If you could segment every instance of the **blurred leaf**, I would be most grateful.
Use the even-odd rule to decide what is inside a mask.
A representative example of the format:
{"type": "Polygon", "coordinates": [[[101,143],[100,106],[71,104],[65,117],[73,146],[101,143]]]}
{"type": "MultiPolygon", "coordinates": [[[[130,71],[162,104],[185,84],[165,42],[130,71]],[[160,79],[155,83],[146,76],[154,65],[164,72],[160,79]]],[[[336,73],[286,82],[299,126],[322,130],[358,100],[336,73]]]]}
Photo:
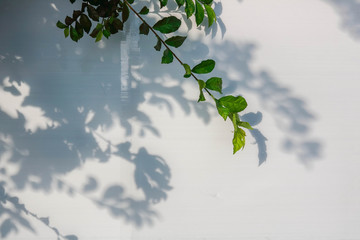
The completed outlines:
{"type": "Polygon", "coordinates": [[[157,38],[157,43],[154,47],[156,51],[160,51],[161,49],[162,43],[160,39],[161,38],[157,38]]]}
{"type": "Polygon", "coordinates": [[[215,23],[213,22],[216,21],[216,15],[214,11],[211,6],[205,4],[205,6],[204,4],[208,17],[208,25],[209,27],[213,25],[211,24],[215,23]]]}
{"type": "Polygon", "coordinates": [[[196,0],[196,6],[195,17],[197,26],[198,26],[203,22],[204,16],[204,10],[201,4],[196,0]]]}
{"type": "Polygon", "coordinates": [[[185,10],[187,17],[188,18],[189,18],[194,14],[195,10],[195,5],[193,1],[194,0],[185,0],[185,10]]]}
{"type": "Polygon", "coordinates": [[[193,73],[201,74],[205,74],[209,73],[214,69],[215,65],[215,61],[211,59],[210,59],[202,61],[200,64],[199,64],[195,66],[192,70],[193,73]]]}
{"type": "Polygon", "coordinates": [[[139,14],[145,15],[149,13],[149,9],[145,6],[140,10],[139,14]]]}
{"type": "Polygon", "coordinates": [[[170,38],[165,41],[166,44],[167,42],[167,44],[176,48],[180,47],[183,43],[187,37],[185,36],[186,37],[180,36],[174,36],[170,38]]]}
{"type": "Polygon", "coordinates": [[[184,76],[185,78],[189,78],[191,75],[191,69],[189,65],[185,63],[184,65],[183,63],[184,70],[185,68],[185,72],[184,76]]]}
{"type": "Polygon", "coordinates": [[[68,26],[63,23],[59,21],[56,23],[56,26],[61,29],[64,29],[68,26]]]}
{"type": "Polygon", "coordinates": [[[173,62],[173,56],[172,52],[167,49],[166,49],[163,54],[162,61],[161,63],[164,64],[168,64],[173,62]]]}
{"type": "Polygon", "coordinates": [[[80,23],[84,29],[86,33],[89,33],[91,28],[92,24],[89,18],[84,14],[83,13],[80,17],[80,23]]]}
{"type": "Polygon", "coordinates": [[[170,33],[174,32],[179,29],[180,25],[181,25],[181,21],[177,18],[173,16],[169,16],[171,17],[166,17],[158,21],[153,27],[154,29],[159,31],[162,33],[170,33]]]}
{"type": "Polygon", "coordinates": [[[149,33],[149,28],[147,24],[143,23],[142,23],[139,28],[140,35],[141,34],[148,35],[149,33]]]}

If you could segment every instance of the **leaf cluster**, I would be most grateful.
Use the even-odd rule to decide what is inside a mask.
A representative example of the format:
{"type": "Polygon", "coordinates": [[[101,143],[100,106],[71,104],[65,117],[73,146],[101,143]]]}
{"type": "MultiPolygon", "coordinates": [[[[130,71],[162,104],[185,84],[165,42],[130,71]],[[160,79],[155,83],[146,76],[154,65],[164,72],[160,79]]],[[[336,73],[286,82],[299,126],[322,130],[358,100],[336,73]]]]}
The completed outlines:
{"type": "MultiPolygon", "coordinates": [[[[198,102],[202,101],[206,101],[205,94],[208,94],[214,101],[219,114],[225,121],[229,118],[232,122],[234,127],[233,148],[233,154],[244,147],[246,134],[243,128],[252,129],[249,123],[240,121],[239,115],[247,106],[246,100],[241,96],[234,96],[230,95],[219,98],[215,98],[212,92],[217,92],[222,95],[222,78],[218,77],[213,77],[209,78],[205,81],[198,78],[198,74],[208,74],[212,72],[215,67],[215,61],[211,59],[204,60],[192,68],[187,64],[182,62],[174,53],[171,48],[178,48],[183,44],[187,37],[172,34],[179,29],[182,23],[182,19],[170,14],[170,16],[164,17],[159,20],[151,27],[143,17],[150,14],[150,10],[147,6],[143,6],[140,11],[136,11],[132,6],[135,0],[82,0],[81,10],[73,10],[72,16],[66,16],[64,22],[58,21],[56,25],[61,29],[63,29],[65,37],[69,37],[76,42],[82,38],[85,33],[94,38],[96,42],[100,41],[104,35],[108,39],[111,35],[122,31],[131,11],[142,21],[139,27],[139,34],[148,35],[150,31],[156,36],[157,41],[154,47],[156,51],[160,51],[163,45],[165,48],[162,56],[161,63],[165,64],[169,64],[173,62],[175,58],[184,68],[185,72],[184,77],[187,78],[192,77],[198,82],[199,88],[199,95],[198,102]],[[167,33],[172,35],[163,40],[160,33],[165,37],[167,33]]],[[[205,19],[205,13],[207,16],[208,26],[211,27],[216,20],[216,15],[212,7],[213,0],[175,0],[179,10],[184,11],[188,19],[194,16],[197,26],[201,25],[205,19]]],[[[167,6],[169,0],[159,0],[160,9],[167,6]]],[[[69,0],[73,3],[77,0],[69,0]]]]}

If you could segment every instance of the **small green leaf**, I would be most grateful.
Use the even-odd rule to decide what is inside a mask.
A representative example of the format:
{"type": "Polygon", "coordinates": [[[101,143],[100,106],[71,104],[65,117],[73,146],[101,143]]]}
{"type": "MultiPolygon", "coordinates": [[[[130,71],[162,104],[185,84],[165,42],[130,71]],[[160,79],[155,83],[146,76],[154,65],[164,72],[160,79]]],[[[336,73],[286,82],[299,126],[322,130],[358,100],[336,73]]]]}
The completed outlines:
{"type": "Polygon", "coordinates": [[[219,100],[215,99],[217,100],[215,100],[217,109],[220,116],[222,116],[224,120],[226,120],[230,113],[230,110],[222,105],[219,100]]]}
{"type": "Polygon", "coordinates": [[[203,80],[198,80],[199,87],[200,93],[199,97],[198,102],[203,101],[205,101],[206,100],[203,93],[203,89],[205,88],[206,84],[203,80]]]}
{"type": "Polygon", "coordinates": [[[93,20],[98,22],[99,20],[99,15],[96,10],[95,8],[90,5],[89,4],[87,8],[88,14],[88,16],[93,20]]]}
{"type": "Polygon", "coordinates": [[[56,26],[61,29],[64,29],[68,26],[63,23],[59,21],[56,23],[56,26]]]}
{"type": "Polygon", "coordinates": [[[198,26],[203,22],[204,16],[204,10],[201,4],[196,0],[196,6],[195,17],[197,26],[198,26]]]}
{"type": "Polygon", "coordinates": [[[76,29],[71,26],[70,27],[70,37],[73,41],[77,42],[79,40],[79,36],[77,31],[76,30],[76,29]]]}
{"type": "Polygon", "coordinates": [[[167,44],[176,48],[180,47],[183,43],[187,37],[185,36],[186,37],[180,36],[174,36],[170,38],[165,41],[166,44],[167,42],[167,44]]]}
{"type": "Polygon", "coordinates": [[[161,8],[167,5],[168,0],[160,0],[160,8],[161,8]]]}
{"type": "Polygon", "coordinates": [[[80,17],[80,23],[83,27],[86,33],[89,33],[91,28],[92,24],[89,18],[84,14],[83,13],[80,17]]]}
{"type": "Polygon", "coordinates": [[[209,73],[214,69],[215,65],[215,61],[211,59],[210,59],[202,61],[200,64],[199,64],[195,66],[192,70],[193,73],[201,74],[205,74],[209,73]]]}
{"type": "Polygon", "coordinates": [[[147,24],[143,23],[142,23],[139,28],[140,35],[141,34],[148,35],[149,33],[149,28],[147,24]]]}
{"type": "Polygon", "coordinates": [[[79,39],[83,37],[83,31],[84,33],[83,28],[81,25],[78,21],[76,21],[75,26],[75,28],[79,36],[79,39]]]}
{"type": "Polygon", "coordinates": [[[235,113],[243,111],[247,106],[247,102],[246,101],[243,97],[239,96],[235,97],[231,95],[227,96],[225,96],[219,99],[220,104],[229,109],[231,111],[229,112],[235,113]]]}
{"type": "Polygon", "coordinates": [[[243,127],[250,130],[253,130],[252,126],[247,122],[238,121],[237,124],[239,127],[243,127]]]}
{"type": "Polygon", "coordinates": [[[195,5],[193,1],[194,0],[185,0],[185,10],[187,17],[188,18],[189,18],[194,14],[195,10],[195,5]]]}
{"type": "Polygon", "coordinates": [[[128,3],[133,4],[134,2],[134,0],[127,0],[128,3]]]}
{"type": "Polygon", "coordinates": [[[191,69],[189,65],[187,64],[183,64],[184,70],[185,68],[185,73],[184,77],[187,78],[189,78],[191,75],[191,69]]]}
{"type": "Polygon", "coordinates": [[[107,30],[105,29],[102,31],[104,36],[107,38],[110,38],[108,37],[112,34],[107,30]]]}
{"type": "Polygon", "coordinates": [[[185,1],[186,0],[176,0],[176,2],[178,5],[178,7],[180,7],[184,5],[185,1]]]}
{"type": "Polygon", "coordinates": [[[216,92],[222,93],[222,79],[218,77],[213,77],[209,79],[206,82],[206,88],[210,89],[211,90],[218,91],[216,92]]]}
{"type": "Polygon", "coordinates": [[[246,134],[245,131],[240,128],[236,128],[234,131],[234,136],[232,141],[233,143],[233,154],[234,154],[241,149],[244,148],[245,144],[245,138],[246,134]]]}
{"type": "Polygon", "coordinates": [[[173,62],[173,56],[172,52],[167,49],[166,49],[163,54],[162,61],[161,63],[164,64],[168,64],[172,62],[173,62]]]}
{"type": "Polygon", "coordinates": [[[208,26],[210,27],[214,22],[215,20],[216,22],[216,15],[214,11],[211,6],[210,6],[206,4],[204,5],[208,16],[208,26]]]}
{"type": "Polygon", "coordinates": [[[181,20],[173,16],[169,16],[171,17],[166,17],[158,21],[153,27],[154,29],[159,31],[162,33],[170,33],[174,32],[179,29],[179,28],[181,24],[181,20]]]}
{"type": "Polygon", "coordinates": [[[96,38],[99,32],[102,30],[103,26],[102,24],[98,23],[96,27],[95,27],[90,35],[92,38],[96,38]]]}
{"type": "Polygon", "coordinates": [[[149,9],[145,6],[140,10],[139,14],[145,15],[149,13],[149,9]]]}
{"type": "Polygon", "coordinates": [[[97,42],[101,40],[103,35],[103,32],[101,31],[99,31],[96,37],[95,43],[96,42],[97,42]]]}
{"type": "Polygon", "coordinates": [[[124,23],[128,20],[130,12],[128,7],[125,3],[123,6],[122,15],[122,22],[124,23]]]}
{"type": "Polygon", "coordinates": [[[76,0],[71,0],[69,1],[73,4],[76,0]]]}
{"type": "Polygon", "coordinates": [[[161,38],[157,38],[157,43],[154,47],[156,51],[160,51],[161,49],[162,43],[160,39],[161,38]]]}
{"type": "Polygon", "coordinates": [[[66,27],[64,30],[64,35],[66,39],[69,35],[69,27],[66,27]]]}

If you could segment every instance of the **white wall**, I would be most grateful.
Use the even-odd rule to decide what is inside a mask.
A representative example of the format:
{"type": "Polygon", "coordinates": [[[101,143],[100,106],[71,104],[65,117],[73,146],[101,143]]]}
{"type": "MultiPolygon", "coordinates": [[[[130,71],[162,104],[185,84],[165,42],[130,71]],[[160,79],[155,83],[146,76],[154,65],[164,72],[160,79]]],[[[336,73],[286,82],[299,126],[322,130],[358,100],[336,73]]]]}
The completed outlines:
{"type": "Polygon", "coordinates": [[[216,10],[220,17],[216,26],[202,34],[193,29],[190,37],[178,52],[185,61],[192,65],[203,59],[212,58],[218,62],[214,74],[223,78],[225,94],[242,94],[249,102],[244,118],[253,124],[256,130],[248,133],[246,149],[232,156],[231,124],[222,120],[211,103],[197,103],[197,88],[194,80],[182,78],[183,68],[176,63],[166,66],[160,64],[161,54],[154,51],[155,37],[137,36],[138,21],[133,18],[126,32],[97,44],[88,38],[76,43],[64,38],[62,32],[55,28],[56,21],[71,13],[72,5],[66,1],[38,1],[2,0],[0,4],[0,181],[0,233],[1,239],[73,239],[147,239],[181,239],[320,240],[360,239],[360,222],[359,127],[360,33],[360,2],[355,0],[229,0],[218,3],[216,10]]]}

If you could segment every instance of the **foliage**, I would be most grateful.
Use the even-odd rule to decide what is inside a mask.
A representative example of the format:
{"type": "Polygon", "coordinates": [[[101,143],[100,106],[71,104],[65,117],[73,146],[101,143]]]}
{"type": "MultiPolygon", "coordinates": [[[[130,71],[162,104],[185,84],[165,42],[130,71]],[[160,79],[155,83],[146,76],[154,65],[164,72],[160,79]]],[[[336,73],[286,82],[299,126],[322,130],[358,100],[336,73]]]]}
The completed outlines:
{"type": "MultiPolygon", "coordinates": [[[[157,42],[154,47],[156,51],[160,51],[162,46],[165,47],[161,61],[164,64],[169,64],[173,62],[174,58],[184,67],[185,72],[184,77],[188,78],[192,76],[198,83],[199,87],[199,97],[198,102],[206,100],[204,93],[208,94],[214,101],[219,114],[225,121],[229,118],[232,122],[234,127],[233,150],[234,154],[245,146],[245,133],[243,128],[252,129],[249,123],[240,120],[239,113],[243,111],[247,106],[246,100],[241,96],[224,96],[218,99],[213,96],[212,91],[218,92],[222,95],[222,78],[218,77],[211,77],[205,81],[198,78],[197,75],[211,73],[215,67],[216,63],[213,59],[204,60],[192,68],[187,64],[182,62],[174,53],[170,47],[178,48],[183,44],[188,36],[180,36],[176,35],[163,40],[158,32],[165,34],[178,32],[183,20],[173,15],[164,17],[151,26],[147,22],[143,17],[151,13],[147,6],[143,6],[140,11],[136,11],[133,7],[134,0],[82,0],[81,10],[74,10],[72,16],[67,16],[64,22],[58,21],[56,27],[63,29],[65,38],[69,36],[75,43],[84,36],[84,32],[91,36],[96,42],[100,41],[103,37],[108,38],[112,35],[124,30],[124,25],[129,18],[130,12],[133,12],[142,22],[138,29],[140,34],[148,35],[150,31],[157,37],[157,42]]],[[[184,11],[188,19],[195,15],[195,21],[197,26],[205,24],[206,18],[209,28],[213,25],[216,20],[216,15],[212,6],[214,0],[175,0],[178,6],[178,11],[184,11]]],[[[166,8],[169,0],[159,0],[159,9],[166,8]]],[[[69,0],[73,3],[77,0],[69,0]]]]}

